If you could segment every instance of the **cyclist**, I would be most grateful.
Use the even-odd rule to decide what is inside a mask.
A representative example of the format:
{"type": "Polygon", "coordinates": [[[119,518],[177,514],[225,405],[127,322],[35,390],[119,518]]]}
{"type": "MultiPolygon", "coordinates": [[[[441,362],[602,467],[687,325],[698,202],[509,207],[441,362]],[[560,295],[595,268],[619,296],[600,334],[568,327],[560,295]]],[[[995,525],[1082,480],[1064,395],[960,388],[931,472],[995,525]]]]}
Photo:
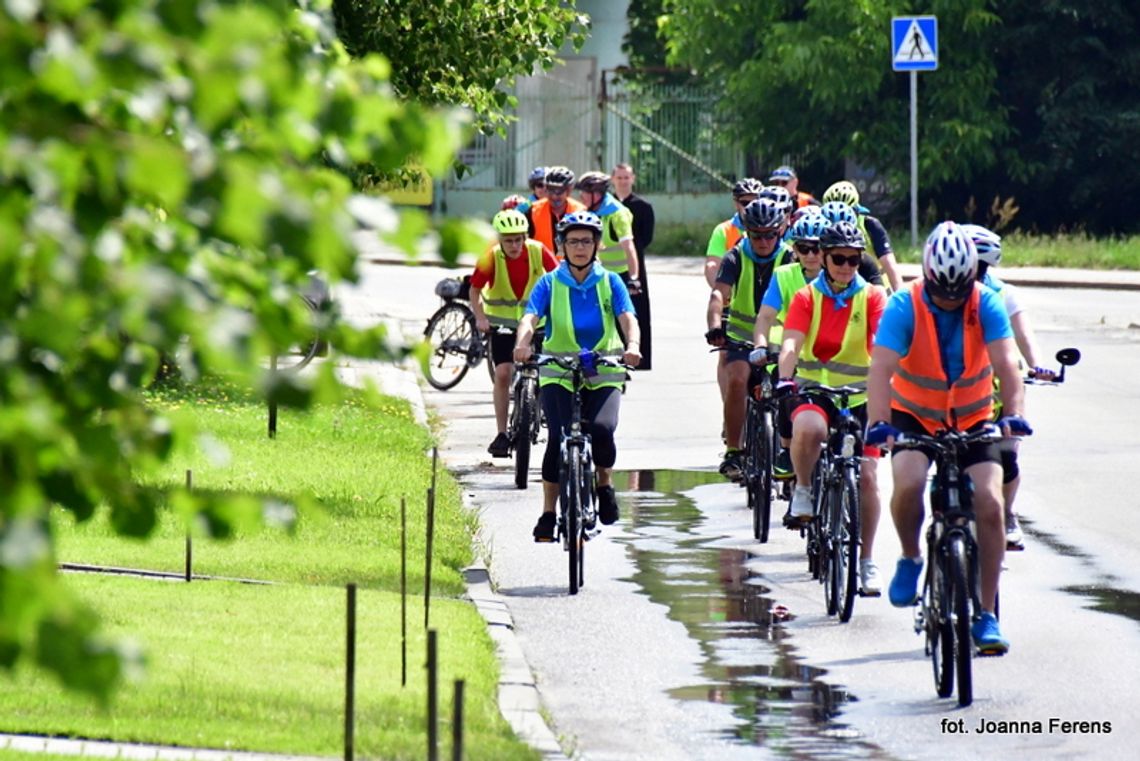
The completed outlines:
{"type": "MultiPolygon", "coordinates": [[[[989,423],[992,415],[992,375],[998,375],[1006,414],[1000,422],[1005,435],[1026,435],[1033,432],[1022,416],[1024,396],[1009,319],[997,293],[975,282],[978,252],[969,236],[954,222],[944,222],[936,226],[924,244],[923,278],[891,296],[875,337],[869,380],[867,445],[891,444],[900,433],[934,433],[945,427],[969,432],[989,423]]],[[[1001,654],[1010,648],[994,614],[1005,543],[1002,517],[1000,456],[996,444],[975,444],[962,455],[961,465],[973,484],[979,552],[982,613],[971,629],[975,644],[982,652],[1001,654]]],[[[892,453],[893,488],[891,512],[903,551],[888,591],[891,604],[901,607],[912,605],[918,598],[918,584],[923,563],[919,541],[926,476],[932,458],[929,452],[906,450],[892,453]]]]}
{"type": "MultiPolygon", "coordinates": [[[[744,178],[735,183],[732,190],[735,212],[732,217],[720,223],[714,228],[706,248],[706,260],[704,270],[705,278],[710,290],[716,288],[716,280],[722,258],[740,242],[744,233],[744,225],[740,218],[744,208],[757,198],[763,187],[761,182],[753,178],[744,178]]],[[[727,382],[727,373],[726,352],[718,352],[717,357],[717,380],[723,404],[727,382]]],[[[722,428],[722,438],[726,438],[726,433],[722,428]]]]}
{"type": "MultiPolygon", "coordinates": [[[[833,224],[843,221],[850,222],[858,227],[858,214],[850,205],[842,201],[831,201],[823,203],[819,211],[833,224]]],[[[883,284],[882,273],[874,257],[865,250],[861,253],[861,261],[859,267],[859,273],[868,283],[881,286],[883,284]]],[[[866,243],[868,237],[864,234],[864,242],[866,243]]]]}
{"type": "Polygon", "coordinates": [[[532,192],[528,200],[531,204],[546,197],[545,184],[545,177],[547,168],[543,166],[538,166],[533,169],[528,178],[528,186],[532,192]]]}
{"type": "Polygon", "coordinates": [[[546,197],[534,202],[531,206],[529,215],[530,221],[530,237],[539,240],[551,251],[557,252],[555,241],[555,232],[557,224],[566,213],[586,210],[582,203],[568,197],[575,178],[574,172],[563,166],[547,167],[544,181],[545,185],[546,197]]]}
{"type": "MultiPolygon", "coordinates": [[[[1021,355],[1029,367],[1028,375],[1048,381],[1055,380],[1054,371],[1037,366],[1037,359],[1040,355],[1037,341],[1027,313],[1019,301],[1016,289],[1000,280],[989,270],[1001,262],[1001,236],[979,225],[963,224],[963,228],[973,241],[978,254],[978,280],[998,293],[1002,298],[1011,322],[1014,338],[1021,355]]],[[[1023,536],[1013,505],[1020,482],[1018,459],[1018,439],[1012,438],[1001,441],[999,446],[1003,475],[1003,500],[1007,550],[1024,550],[1023,536]]],[[[1001,415],[1000,398],[995,398],[995,418],[1001,415]]]]}
{"type": "Polygon", "coordinates": [[[819,202],[810,193],[798,190],[798,176],[794,168],[788,165],[782,165],[773,170],[768,179],[768,184],[782,186],[786,188],[795,202],[795,208],[801,208],[813,205],[818,206],[819,202]]]}
{"type": "MultiPolygon", "coordinates": [[[[782,329],[793,295],[819,275],[822,265],[822,255],[820,245],[820,235],[831,223],[820,213],[801,215],[791,227],[790,238],[793,242],[794,262],[780,266],[775,269],[766,291],[757,317],[753,340],[756,349],[751,357],[752,362],[758,364],[766,362],[766,347],[770,344],[780,347],[782,343],[782,329]]],[[[791,452],[787,449],[790,436],[782,436],[781,449],[777,454],[773,466],[773,475],[777,478],[786,479],[792,476],[791,452]]]]}
{"type": "MultiPolygon", "coordinates": [[[[746,206],[741,216],[747,235],[722,258],[715,287],[711,291],[708,309],[706,339],[710,345],[720,347],[728,340],[750,342],[753,337],[758,306],[776,267],[790,259],[790,252],[781,245],[780,239],[785,229],[787,217],[784,207],[767,198],[759,198],[746,206]]],[[[747,386],[751,374],[748,351],[731,349],[726,352],[726,385],[723,402],[727,451],[720,468],[721,473],[734,480],[740,479],[741,470],[741,450],[747,386]]]]}
{"type": "Polygon", "coordinates": [[[498,243],[478,259],[471,281],[470,305],[475,315],[477,330],[490,335],[492,361],[495,367],[493,401],[498,434],[487,449],[493,457],[510,457],[511,443],[507,436],[508,408],[513,367],[512,354],[515,342],[514,333],[534,285],[545,272],[553,270],[557,265],[556,259],[540,242],[526,237],[528,223],[525,215],[516,210],[502,210],[493,217],[492,224],[498,234],[498,243]],[[510,334],[499,332],[497,328],[510,329],[510,334]]]}
{"type": "Polygon", "coordinates": [[[631,295],[640,292],[640,265],[633,239],[632,225],[633,219],[631,212],[610,193],[611,176],[597,170],[582,174],[574,188],[579,191],[580,199],[587,209],[599,217],[603,225],[603,236],[598,259],[606,269],[621,275],[631,295]]]}
{"type": "Polygon", "coordinates": [[[902,287],[902,280],[886,229],[876,217],[870,215],[869,209],[861,205],[859,191],[853,183],[843,180],[833,184],[824,192],[823,199],[825,204],[830,201],[840,201],[852,207],[857,216],[857,224],[878,264],[886,275],[892,291],[899,291],[902,287]]]}
{"type": "MultiPolygon", "coordinates": [[[[823,255],[823,268],[817,277],[795,292],[788,309],[780,355],[778,391],[784,394],[815,385],[866,387],[872,341],[886,302],[884,290],[871,286],[856,271],[864,243],[861,232],[849,221],[825,227],[818,236],[823,255]]],[[[794,395],[787,405],[787,415],[781,415],[782,435],[790,435],[796,483],[790,507],[783,521],[788,528],[799,529],[813,514],[810,480],[822,446],[827,439],[830,421],[839,413],[833,403],[794,395]]],[[[866,595],[877,596],[882,592],[879,571],[873,560],[873,546],[880,513],[877,479],[878,448],[857,443],[856,454],[864,458],[860,472],[860,589],[866,595]]],[[[849,397],[850,412],[865,426],[867,421],[865,393],[849,397]]]]}
{"type": "MultiPolygon", "coordinates": [[[[539,320],[546,318],[544,351],[555,355],[577,356],[584,347],[610,357],[620,356],[625,363],[636,367],[640,360],[638,324],[627,289],[619,276],[604,269],[597,260],[602,236],[602,222],[596,214],[587,211],[567,213],[558,226],[558,238],[564,259],[555,271],[545,274],[534,287],[517,331],[514,353],[515,362],[529,361],[532,353],[531,341],[539,320]],[[624,349],[618,333],[619,325],[626,338],[624,349]]],[[[605,526],[617,521],[619,510],[612,482],[612,469],[617,456],[614,439],[625,375],[621,370],[600,367],[581,392],[583,421],[590,436],[597,477],[598,518],[605,526]]],[[[567,372],[551,364],[540,371],[541,401],[550,432],[542,465],[544,497],[543,511],[532,533],[536,542],[554,541],[560,470],[560,432],[569,426],[573,391],[567,372]]]]}

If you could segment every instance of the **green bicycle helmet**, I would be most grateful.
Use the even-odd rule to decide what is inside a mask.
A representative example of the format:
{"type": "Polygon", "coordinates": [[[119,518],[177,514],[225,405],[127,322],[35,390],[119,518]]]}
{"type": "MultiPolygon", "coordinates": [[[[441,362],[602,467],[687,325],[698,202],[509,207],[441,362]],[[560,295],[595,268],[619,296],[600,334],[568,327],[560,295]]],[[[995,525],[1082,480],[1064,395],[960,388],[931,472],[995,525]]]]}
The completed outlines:
{"type": "Polygon", "coordinates": [[[505,209],[495,214],[492,220],[492,225],[497,232],[501,235],[524,234],[528,232],[529,223],[525,215],[516,209],[505,209]]]}

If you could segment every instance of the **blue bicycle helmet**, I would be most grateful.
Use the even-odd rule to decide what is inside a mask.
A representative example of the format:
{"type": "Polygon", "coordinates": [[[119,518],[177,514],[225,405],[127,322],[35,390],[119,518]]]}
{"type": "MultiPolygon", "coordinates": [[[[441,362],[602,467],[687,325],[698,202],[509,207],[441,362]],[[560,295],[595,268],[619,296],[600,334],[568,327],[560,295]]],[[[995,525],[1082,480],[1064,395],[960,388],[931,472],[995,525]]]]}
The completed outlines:
{"type": "Polygon", "coordinates": [[[602,235],[602,221],[598,215],[590,211],[576,211],[565,214],[557,225],[556,232],[559,242],[563,240],[567,232],[573,229],[588,229],[593,232],[595,239],[600,239],[602,235]]]}
{"type": "Polygon", "coordinates": [[[741,217],[746,229],[769,228],[778,227],[786,218],[785,208],[777,202],[770,198],[757,198],[746,206],[741,217]]]}
{"type": "Polygon", "coordinates": [[[547,169],[545,166],[538,166],[532,170],[528,178],[528,186],[532,189],[539,183],[544,183],[547,169]]]}
{"type": "Polygon", "coordinates": [[[821,210],[822,214],[826,217],[834,224],[843,221],[850,222],[853,224],[857,224],[857,217],[855,211],[849,204],[838,201],[830,201],[822,205],[821,210]]]}
{"type": "Polygon", "coordinates": [[[829,220],[821,214],[809,214],[800,217],[793,225],[790,230],[790,238],[795,241],[819,241],[823,232],[830,224],[829,220]]]}

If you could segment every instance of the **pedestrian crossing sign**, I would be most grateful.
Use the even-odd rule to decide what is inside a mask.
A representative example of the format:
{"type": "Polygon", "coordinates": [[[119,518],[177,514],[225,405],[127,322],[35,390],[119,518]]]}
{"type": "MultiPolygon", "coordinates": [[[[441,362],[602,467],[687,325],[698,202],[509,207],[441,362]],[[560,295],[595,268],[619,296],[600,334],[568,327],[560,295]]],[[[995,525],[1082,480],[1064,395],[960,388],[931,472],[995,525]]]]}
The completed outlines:
{"type": "Polygon", "coordinates": [[[892,68],[896,71],[921,71],[938,69],[938,55],[937,18],[933,16],[892,17],[892,68]]]}

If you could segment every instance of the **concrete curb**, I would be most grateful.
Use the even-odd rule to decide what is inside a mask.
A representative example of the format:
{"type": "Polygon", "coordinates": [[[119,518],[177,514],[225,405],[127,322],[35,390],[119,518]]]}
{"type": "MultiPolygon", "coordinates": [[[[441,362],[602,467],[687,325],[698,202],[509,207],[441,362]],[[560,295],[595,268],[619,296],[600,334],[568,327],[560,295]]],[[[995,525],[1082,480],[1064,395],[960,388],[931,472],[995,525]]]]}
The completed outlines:
{"type": "Polygon", "coordinates": [[[496,645],[501,671],[498,685],[500,710],[519,738],[537,750],[544,759],[567,759],[541,712],[541,697],[529,665],[514,632],[514,623],[506,602],[493,591],[488,570],[480,561],[464,570],[468,596],[486,621],[489,634],[496,645]]]}
{"type": "Polygon", "coordinates": [[[120,758],[135,761],[227,761],[335,761],[335,757],[308,756],[221,750],[145,744],[62,738],[31,735],[0,734],[0,750],[107,758],[120,758]]]}

